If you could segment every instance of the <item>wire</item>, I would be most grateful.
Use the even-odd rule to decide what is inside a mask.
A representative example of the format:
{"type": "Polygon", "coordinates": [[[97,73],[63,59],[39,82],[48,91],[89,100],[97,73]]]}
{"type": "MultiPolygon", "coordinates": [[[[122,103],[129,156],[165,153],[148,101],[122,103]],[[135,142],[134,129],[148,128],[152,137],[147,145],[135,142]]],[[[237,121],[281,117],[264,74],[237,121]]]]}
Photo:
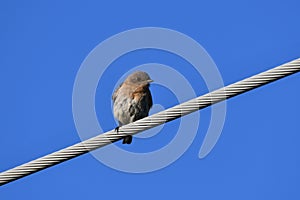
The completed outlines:
{"type": "Polygon", "coordinates": [[[175,119],[217,103],[269,83],[298,72],[300,71],[300,58],[297,59],[282,65],[261,73],[232,84],[209,93],[160,112],[132,123],[120,127],[118,134],[113,130],[81,142],[61,150],[55,152],[37,159],[0,173],[0,186],[26,176],[47,168],[68,160],[117,141],[128,135],[133,135],[137,133],[154,127],[175,119]]]}

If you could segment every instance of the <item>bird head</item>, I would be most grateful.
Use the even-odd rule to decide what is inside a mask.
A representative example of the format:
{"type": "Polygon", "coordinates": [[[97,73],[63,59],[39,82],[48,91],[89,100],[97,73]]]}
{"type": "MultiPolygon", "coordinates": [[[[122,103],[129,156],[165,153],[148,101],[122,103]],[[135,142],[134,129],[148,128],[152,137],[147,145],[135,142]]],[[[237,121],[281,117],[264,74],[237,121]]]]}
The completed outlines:
{"type": "Polygon", "coordinates": [[[137,71],[131,74],[126,78],[125,82],[131,84],[146,85],[153,81],[147,73],[142,71],[137,71]]]}

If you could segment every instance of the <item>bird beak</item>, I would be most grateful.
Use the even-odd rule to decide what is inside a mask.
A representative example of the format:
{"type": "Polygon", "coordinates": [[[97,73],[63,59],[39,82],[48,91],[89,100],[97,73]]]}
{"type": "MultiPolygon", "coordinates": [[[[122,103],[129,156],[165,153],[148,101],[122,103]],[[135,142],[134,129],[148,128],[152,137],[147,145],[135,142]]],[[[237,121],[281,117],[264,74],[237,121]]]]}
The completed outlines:
{"type": "Polygon", "coordinates": [[[143,85],[147,85],[151,83],[152,82],[154,81],[150,79],[150,80],[143,81],[141,84],[143,85]]]}

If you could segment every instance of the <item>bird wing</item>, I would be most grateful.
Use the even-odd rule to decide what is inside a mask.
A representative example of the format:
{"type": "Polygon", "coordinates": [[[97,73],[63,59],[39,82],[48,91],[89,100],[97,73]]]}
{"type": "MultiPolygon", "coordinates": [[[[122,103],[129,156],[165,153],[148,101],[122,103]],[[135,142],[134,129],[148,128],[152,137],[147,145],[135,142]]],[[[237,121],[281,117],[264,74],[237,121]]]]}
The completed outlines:
{"type": "Polygon", "coordinates": [[[117,97],[119,92],[118,91],[121,87],[123,84],[122,82],[114,92],[112,96],[112,99],[114,103],[117,97]]]}

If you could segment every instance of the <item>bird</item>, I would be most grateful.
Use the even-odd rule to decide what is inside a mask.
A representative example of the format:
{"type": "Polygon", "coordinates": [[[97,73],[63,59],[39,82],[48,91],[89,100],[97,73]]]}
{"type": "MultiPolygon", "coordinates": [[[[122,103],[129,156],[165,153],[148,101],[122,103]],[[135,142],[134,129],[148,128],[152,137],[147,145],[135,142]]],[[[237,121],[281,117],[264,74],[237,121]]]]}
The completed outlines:
{"type": "MultiPolygon", "coordinates": [[[[118,120],[119,126],[114,129],[118,132],[120,127],[148,116],[149,111],[153,104],[152,97],[151,93],[149,89],[150,83],[153,81],[147,73],[142,71],[136,71],[131,74],[126,78],[124,82],[119,85],[119,86],[114,92],[112,96],[113,106],[113,111],[114,117],[118,120]]],[[[132,136],[128,135],[123,138],[123,144],[131,144],[132,140],[132,136]]]]}

